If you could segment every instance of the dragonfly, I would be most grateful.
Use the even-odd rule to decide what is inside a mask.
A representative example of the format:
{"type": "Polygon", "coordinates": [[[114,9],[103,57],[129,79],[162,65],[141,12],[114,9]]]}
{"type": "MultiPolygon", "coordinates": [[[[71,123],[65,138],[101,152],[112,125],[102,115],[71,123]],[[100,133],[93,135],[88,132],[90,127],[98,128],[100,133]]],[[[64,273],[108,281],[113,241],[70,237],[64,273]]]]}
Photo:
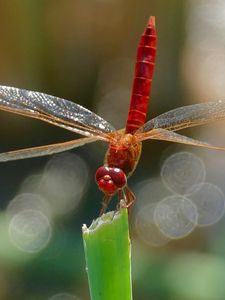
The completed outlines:
{"type": "Polygon", "coordinates": [[[103,141],[108,143],[108,149],[106,153],[103,165],[98,168],[95,175],[95,179],[98,187],[104,194],[100,215],[106,211],[109,203],[114,195],[118,194],[119,202],[123,199],[125,207],[130,208],[135,200],[135,196],[128,186],[127,179],[134,172],[140,157],[143,140],[160,140],[207,148],[221,150],[225,150],[225,147],[217,146],[182,135],[176,132],[182,129],[195,126],[207,124],[217,120],[221,120],[225,119],[225,101],[223,100],[212,102],[183,106],[164,113],[146,122],[149,101],[156,56],[157,37],[155,23],[155,17],[151,16],[143,33],[138,44],[131,99],[126,125],[124,129],[117,130],[108,122],[101,117],[89,110],[73,102],[46,94],[13,87],[0,86],[0,110],[40,120],[60,127],[78,134],[84,137],[60,143],[29,148],[0,153],[0,162],[48,155],[72,149],[97,141],[103,141]]]}

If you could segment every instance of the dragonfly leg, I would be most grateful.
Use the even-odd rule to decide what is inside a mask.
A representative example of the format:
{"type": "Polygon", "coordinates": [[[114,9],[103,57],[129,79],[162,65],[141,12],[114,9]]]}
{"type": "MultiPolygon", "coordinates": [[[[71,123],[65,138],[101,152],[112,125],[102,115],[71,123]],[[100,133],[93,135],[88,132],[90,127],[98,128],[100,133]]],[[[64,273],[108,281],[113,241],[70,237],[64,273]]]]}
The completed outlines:
{"type": "Polygon", "coordinates": [[[122,207],[128,208],[128,214],[130,214],[132,204],[133,204],[135,200],[135,196],[131,190],[126,186],[126,187],[121,190],[118,191],[118,196],[119,200],[117,205],[116,210],[117,211],[122,207]]]}
{"type": "Polygon", "coordinates": [[[134,202],[136,198],[135,197],[134,193],[126,186],[124,189],[124,192],[126,196],[126,207],[129,208],[134,202]]]}
{"type": "Polygon", "coordinates": [[[126,202],[124,193],[123,189],[119,189],[121,190],[118,190],[118,202],[116,208],[116,212],[119,211],[120,208],[125,206],[125,200],[126,202]]]}
{"type": "Polygon", "coordinates": [[[103,198],[102,204],[102,208],[101,208],[99,216],[103,216],[101,215],[104,214],[112,197],[108,195],[105,195],[103,198]]]}
{"type": "Polygon", "coordinates": [[[136,198],[135,197],[134,193],[126,186],[124,189],[124,192],[126,201],[125,206],[128,210],[128,215],[130,215],[131,211],[132,204],[134,203],[136,198]]]}

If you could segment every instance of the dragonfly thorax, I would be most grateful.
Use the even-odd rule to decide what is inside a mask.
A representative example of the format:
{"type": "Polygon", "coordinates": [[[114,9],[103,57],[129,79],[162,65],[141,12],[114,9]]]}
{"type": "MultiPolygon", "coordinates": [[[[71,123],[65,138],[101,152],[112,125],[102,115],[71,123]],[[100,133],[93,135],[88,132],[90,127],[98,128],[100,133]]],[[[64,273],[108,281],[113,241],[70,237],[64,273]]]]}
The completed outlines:
{"type": "Polygon", "coordinates": [[[129,134],[120,134],[116,132],[114,138],[110,144],[105,156],[105,165],[112,168],[117,168],[121,169],[125,173],[127,177],[130,176],[135,169],[141,153],[141,143],[137,141],[135,135],[129,134]]]}
{"type": "Polygon", "coordinates": [[[126,185],[127,181],[127,179],[125,173],[119,168],[103,166],[97,169],[95,177],[96,179],[97,184],[100,190],[104,193],[108,195],[113,195],[117,190],[122,188],[126,185]]]}

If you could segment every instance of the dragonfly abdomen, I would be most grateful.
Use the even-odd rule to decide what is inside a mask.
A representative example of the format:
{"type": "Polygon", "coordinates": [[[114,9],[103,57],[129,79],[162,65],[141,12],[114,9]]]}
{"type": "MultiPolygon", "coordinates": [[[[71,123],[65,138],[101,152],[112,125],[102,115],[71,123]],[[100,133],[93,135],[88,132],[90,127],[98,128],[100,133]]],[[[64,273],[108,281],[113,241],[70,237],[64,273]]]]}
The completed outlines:
{"type": "Polygon", "coordinates": [[[140,127],[145,123],[148,106],[149,100],[149,96],[151,88],[152,79],[154,68],[156,53],[156,38],[155,21],[153,17],[150,17],[149,21],[144,33],[141,37],[138,47],[137,53],[137,57],[135,69],[135,75],[133,85],[131,100],[126,128],[126,133],[133,133],[140,127]]]}

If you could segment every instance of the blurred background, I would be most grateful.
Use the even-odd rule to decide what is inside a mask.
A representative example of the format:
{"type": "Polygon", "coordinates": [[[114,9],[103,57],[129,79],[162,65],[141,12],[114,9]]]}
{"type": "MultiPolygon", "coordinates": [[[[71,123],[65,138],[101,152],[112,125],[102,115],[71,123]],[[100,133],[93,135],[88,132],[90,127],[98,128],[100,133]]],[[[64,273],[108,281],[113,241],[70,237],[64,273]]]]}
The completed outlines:
{"type": "MultiPolygon", "coordinates": [[[[157,58],[149,114],[149,118],[179,106],[225,98],[225,2],[221,0],[174,0],[170,1],[156,0],[90,0],[0,1],[0,84],[43,92],[74,101],[102,116],[118,129],[125,125],[131,90],[137,44],[150,15],[156,15],[158,41],[157,58]]],[[[133,286],[134,299],[150,300],[219,300],[225,299],[225,220],[224,216],[225,190],[225,154],[214,151],[174,145],[165,142],[145,141],[139,166],[128,183],[137,196],[131,219],[133,286]]],[[[91,221],[97,217],[101,206],[102,194],[95,185],[94,176],[96,168],[101,165],[107,145],[97,142],[63,154],[47,157],[0,163],[0,299],[35,300],[87,300],[89,296],[81,233],[82,224],[90,225],[91,221]]],[[[1,112],[0,120],[1,152],[28,147],[65,141],[76,138],[75,134],[39,121],[7,113],[1,112]]],[[[220,145],[225,145],[224,121],[215,124],[184,131],[187,135],[220,145]]],[[[116,198],[111,205],[115,208],[116,198]]]]}

